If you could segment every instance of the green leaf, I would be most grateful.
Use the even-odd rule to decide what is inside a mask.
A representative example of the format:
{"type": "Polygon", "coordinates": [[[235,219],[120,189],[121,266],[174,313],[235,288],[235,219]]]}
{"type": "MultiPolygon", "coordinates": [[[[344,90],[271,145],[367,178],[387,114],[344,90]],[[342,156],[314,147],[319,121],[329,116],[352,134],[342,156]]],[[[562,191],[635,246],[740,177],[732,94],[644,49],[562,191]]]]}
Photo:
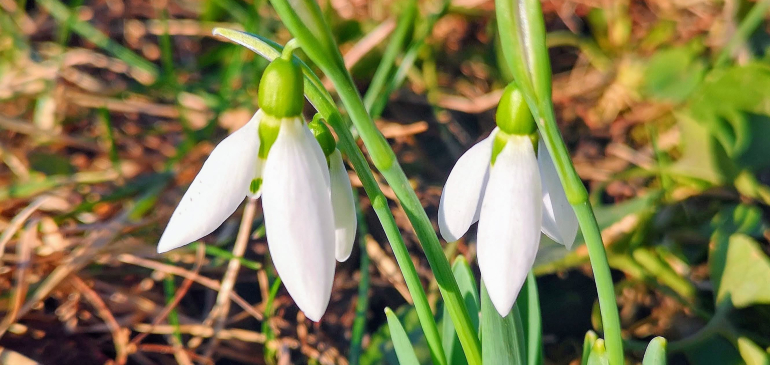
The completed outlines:
{"type": "Polygon", "coordinates": [[[655,337],[649,344],[646,350],[643,360],[642,365],[666,365],[666,350],[667,342],[665,338],[661,337],[655,337]]]}
{"type": "Polygon", "coordinates": [[[736,308],[743,308],[755,304],[770,304],[770,286],[767,282],[770,278],[770,260],[756,241],[745,234],[733,234],[729,240],[729,246],[727,250],[726,263],[719,287],[717,298],[718,303],[729,297],[736,308]]]}
{"type": "Polygon", "coordinates": [[[419,365],[419,362],[413,348],[408,336],[397,316],[393,312],[391,309],[386,307],[385,311],[389,328],[391,333],[391,337],[400,365],[419,365]]]}
{"type": "Polygon", "coordinates": [[[594,344],[598,338],[597,334],[594,331],[590,330],[586,334],[584,340],[583,349],[581,359],[581,365],[587,365],[591,350],[594,344]]]}
{"type": "Polygon", "coordinates": [[[727,340],[722,337],[716,336],[708,340],[702,342],[686,350],[685,353],[690,364],[695,365],[711,365],[715,364],[724,365],[739,365],[744,364],[734,346],[727,340]]]}
{"type": "Polygon", "coordinates": [[[760,237],[766,226],[762,223],[762,213],[760,209],[750,205],[740,204],[736,205],[723,207],[714,217],[707,228],[712,230],[709,248],[709,269],[715,292],[719,292],[720,285],[725,267],[727,262],[727,254],[729,246],[729,239],[735,233],[742,233],[756,237],[760,237]]]}
{"type": "Polygon", "coordinates": [[[752,341],[745,337],[740,337],[737,342],[739,351],[741,356],[746,363],[746,365],[770,365],[770,356],[767,352],[752,341]]]}
{"type": "Polygon", "coordinates": [[[481,289],[481,298],[482,310],[481,314],[482,358],[482,364],[487,365],[509,364],[510,365],[522,365],[526,364],[526,353],[524,340],[525,334],[518,310],[511,310],[509,314],[505,317],[501,317],[493,305],[484,285],[482,280],[481,289]]]}
{"type": "Polygon", "coordinates": [[[766,147],[770,141],[770,104],[766,102],[770,96],[770,66],[760,63],[754,63],[739,67],[733,67],[710,77],[694,95],[687,111],[694,120],[708,128],[717,140],[721,143],[727,154],[742,166],[753,169],[757,169],[770,166],[770,159],[766,158],[766,147]]]}
{"type": "Polygon", "coordinates": [[[542,332],[542,323],[538,290],[535,275],[530,272],[516,302],[516,309],[518,310],[523,321],[523,327],[526,334],[525,340],[527,352],[527,365],[543,365],[542,332]]]}
{"type": "MultiPolygon", "coordinates": [[[[479,321],[478,312],[479,314],[480,301],[478,291],[472,271],[465,257],[460,255],[455,258],[452,266],[452,270],[464,299],[465,304],[471,317],[471,321],[475,328],[478,328],[479,321]]],[[[449,315],[448,310],[445,305],[443,309],[442,336],[442,345],[449,364],[454,365],[465,365],[467,362],[454,326],[449,315]]]]}
{"type": "Polygon", "coordinates": [[[664,101],[677,102],[683,102],[697,88],[705,75],[706,67],[705,62],[698,57],[704,47],[697,41],[686,46],[661,50],[655,53],[648,61],[644,74],[643,92],[650,97],[664,101]]]}
{"type": "Polygon", "coordinates": [[[606,352],[604,341],[603,339],[597,339],[594,343],[592,347],[587,361],[587,365],[609,365],[609,359],[606,352]]]}

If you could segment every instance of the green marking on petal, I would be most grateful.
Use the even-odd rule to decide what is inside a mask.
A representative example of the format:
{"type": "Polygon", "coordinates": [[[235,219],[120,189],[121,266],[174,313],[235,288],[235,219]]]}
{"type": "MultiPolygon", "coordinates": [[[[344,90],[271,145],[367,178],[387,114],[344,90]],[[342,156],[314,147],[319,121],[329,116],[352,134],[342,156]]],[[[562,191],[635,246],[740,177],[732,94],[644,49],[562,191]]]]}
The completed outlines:
{"type": "Polygon", "coordinates": [[[262,159],[266,159],[270,149],[275,142],[280,131],[282,120],[266,113],[260,122],[258,133],[259,133],[260,143],[258,157],[262,159]]]}
{"type": "Polygon", "coordinates": [[[324,154],[328,158],[333,153],[336,148],[336,142],[333,135],[330,130],[326,125],[323,120],[320,114],[316,114],[313,119],[309,124],[308,122],[308,127],[312,133],[322,149],[324,154]]]}
{"type": "Polygon", "coordinates": [[[263,180],[262,178],[256,178],[251,181],[249,188],[251,194],[255,194],[260,190],[263,180]]]}

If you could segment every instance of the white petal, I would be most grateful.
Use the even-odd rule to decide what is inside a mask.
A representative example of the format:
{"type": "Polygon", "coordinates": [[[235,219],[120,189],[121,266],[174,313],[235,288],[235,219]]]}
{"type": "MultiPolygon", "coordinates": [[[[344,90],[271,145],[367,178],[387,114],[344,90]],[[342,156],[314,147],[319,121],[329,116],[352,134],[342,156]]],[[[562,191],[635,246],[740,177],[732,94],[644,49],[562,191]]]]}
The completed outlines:
{"type": "Polygon", "coordinates": [[[574,242],[578,228],[578,222],[575,213],[568,201],[553,162],[548,151],[541,138],[538,147],[538,163],[541,175],[542,198],[543,204],[542,232],[555,241],[564,245],[569,250],[574,242]]]}
{"type": "Polygon", "coordinates": [[[190,243],[214,231],[236,210],[246,195],[253,176],[259,147],[258,128],[261,113],[257,112],[249,122],[226,138],[215,148],[190,186],[172,215],[158,245],[158,252],[163,253],[190,243]]]}
{"type": "Polygon", "coordinates": [[[357,224],[353,191],[350,180],[339,150],[336,149],[329,157],[329,169],[331,181],[331,197],[334,214],[335,234],[335,255],[337,260],[341,262],[347,260],[350,255],[355,241],[357,224]]]}
{"type": "Polygon", "coordinates": [[[534,262],[540,237],[542,209],[540,178],[535,154],[529,137],[513,136],[497,157],[491,169],[479,221],[477,245],[477,256],[482,277],[486,285],[491,299],[498,312],[503,316],[509,313],[526,278],[534,262]]]}
{"type": "Polygon", "coordinates": [[[443,190],[439,205],[438,218],[439,229],[442,236],[448,242],[455,242],[466,233],[470,225],[478,221],[481,204],[487,183],[493,142],[496,131],[493,131],[491,135],[473,146],[460,157],[451,171],[443,190]]]}
{"type": "Polygon", "coordinates": [[[286,288],[299,307],[310,320],[318,321],[325,311],[329,301],[334,277],[335,259],[333,211],[328,186],[323,182],[329,180],[328,170],[319,166],[314,150],[319,145],[307,143],[303,129],[307,128],[300,118],[283,122],[278,136],[268,156],[263,173],[263,207],[268,245],[274,265],[286,288]]]}

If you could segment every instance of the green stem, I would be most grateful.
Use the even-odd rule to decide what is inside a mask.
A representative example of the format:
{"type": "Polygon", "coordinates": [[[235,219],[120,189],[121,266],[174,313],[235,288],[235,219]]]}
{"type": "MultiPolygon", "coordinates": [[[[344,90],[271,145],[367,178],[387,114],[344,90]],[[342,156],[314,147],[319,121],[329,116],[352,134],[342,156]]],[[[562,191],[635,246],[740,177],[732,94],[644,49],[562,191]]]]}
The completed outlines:
{"type": "MultiPolygon", "coordinates": [[[[338,147],[347,157],[360,179],[367,195],[387,237],[414,303],[416,311],[435,365],[442,365],[447,364],[441,345],[438,329],[421,282],[399,230],[386,199],[371,171],[365,158],[354,139],[331,97],[313,72],[305,64],[301,63],[305,77],[304,85],[306,96],[318,111],[334,129],[339,138],[338,147]]],[[[251,34],[234,30],[218,28],[214,30],[214,35],[221,35],[250,49],[271,61],[282,54],[278,50],[281,46],[251,34]]]]}
{"type": "Polygon", "coordinates": [[[620,322],[610,270],[598,225],[588,198],[587,191],[571,162],[570,156],[558,128],[551,98],[551,70],[547,50],[543,14],[538,0],[496,0],[496,14],[504,56],[510,66],[517,84],[521,89],[535,119],[544,142],[551,155],[567,197],[576,214],[585,240],[596,282],[607,352],[611,365],[622,365],[624,361],[620,322]]]}
{"type": "Polygon", "coordinates": [[[770,6],[770,0],[761,0],[756,3],[742,21],[736,31],[719,54],[717,59],[714,64],[714,68],[718,68],[725,65],[724,64],[729,60],[730,56],[734,53],[735,49],[751,35],[761,23],[770,6]]]}
{"type": "Polygon", "coordinates": [[[377,129],[366,110],[348,73],[335,68],[325,71],[333,82],[356,127],[369,151],[372,161],[394,191],[415,231],[431,267],[452,320],[455,324],[462,346],[471,365],[481,363],[480,345],[459,289],[432,225],[417,196],[404,173],[387,141],[377,129]]]}
{"type": "MultiPolygon", "coordinates": [[[[306,54],[332,81],[337,91],[364,143],[375,166],[382,174],[395,193],[414,229],[426,255],[451,318],[455,324],[460,341],[470,365],[481,364],[481,354],[479,340],[473,327],[462,296],[432,225],[418,198],[397,161],[394,153],[387,141],[377,128],[365,107],[351,76],[347,71],[338,48],[316,2],[311,0],[272,0],[273,5],[281,19],[292,34],[297,38],[306,54]]],[[[433,352],[434,358],[446,360],[442,351],[433,352]]],[[[436,336],[437,345],[441,340],[436,336]]]]}

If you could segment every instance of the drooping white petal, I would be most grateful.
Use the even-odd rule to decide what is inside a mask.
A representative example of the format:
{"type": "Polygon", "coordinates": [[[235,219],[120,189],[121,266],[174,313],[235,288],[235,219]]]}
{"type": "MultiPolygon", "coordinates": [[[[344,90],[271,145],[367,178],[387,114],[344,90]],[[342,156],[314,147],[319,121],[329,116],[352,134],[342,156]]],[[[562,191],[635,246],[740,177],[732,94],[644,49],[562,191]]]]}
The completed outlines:
{"type": "Polygon", "coordinates": [[[469,227],[479,219],[479,213],[489,175],[489,169],[493,143],[496,129],[490,136],[473,146],[460,157],[451,171],[443,190],[439,205],[438,218],[439,229],[442,236],[447,242],[455,242],[466,233],[469,227]]]}
{"type": "Polygon", "coordinates": [[[334,214],[335,232],[335,255],[337,260],[341,262],[347,260],[350,255],[355,241],[357,224],[353,191],[350,180],[339,150],[336,149],[329,157],[329,168],[331,183],[331,197],[334,214]]]}
{"type": "Polygon", "coordinates": [[[578,228],[578,222],[574,211],[568,201],[562,185],[557,174],[556,169],[549,153],[541,138],[538,147],[538,164],[540,169],[541,177],[542,197],[543,205],[542,232],[555,241],[564,245],[569,250],[574,242],[578,228]]]}
{"type": "Polygon", "coordinates": [[[283,121],[279,134],[267,158],[263,172],[263,208],[268,245],[274,265],[286,288],[298,306],[310,320],[318,321],[325,311],[329,301],[334,277],[335,263],[335,245],[333,213],[328,184],[323,183],[329,180],[328,170],[319,166],[315,149],[321,149],[313,139],[314,144],[308,143],[303,129],[308,129],[300,118],[283,121]]]}
{"type": "Polygon", "coordinates": [[[261,113],[257,112],[248,123],[223,140],[212,152],[195,178],[172,215],[168,224],[159,242],[157,250],[161,253],[186,245],[214,231],[236,210],[248,192],[248,188],[254,175],[255,163],[259,147],[258,129],[261,113]]]}
{"type": "Polygon", "coordinates": [[[480,214],[477,243],[477,255],[481,274],[495,308],[503,317],[509,313],[532,266],[537,252],[541,229],[542,207],[540,177],[533,147],[529,138],[525,136],[513,136],[499,154],[490,170],[490,174],[480,214]]]}

